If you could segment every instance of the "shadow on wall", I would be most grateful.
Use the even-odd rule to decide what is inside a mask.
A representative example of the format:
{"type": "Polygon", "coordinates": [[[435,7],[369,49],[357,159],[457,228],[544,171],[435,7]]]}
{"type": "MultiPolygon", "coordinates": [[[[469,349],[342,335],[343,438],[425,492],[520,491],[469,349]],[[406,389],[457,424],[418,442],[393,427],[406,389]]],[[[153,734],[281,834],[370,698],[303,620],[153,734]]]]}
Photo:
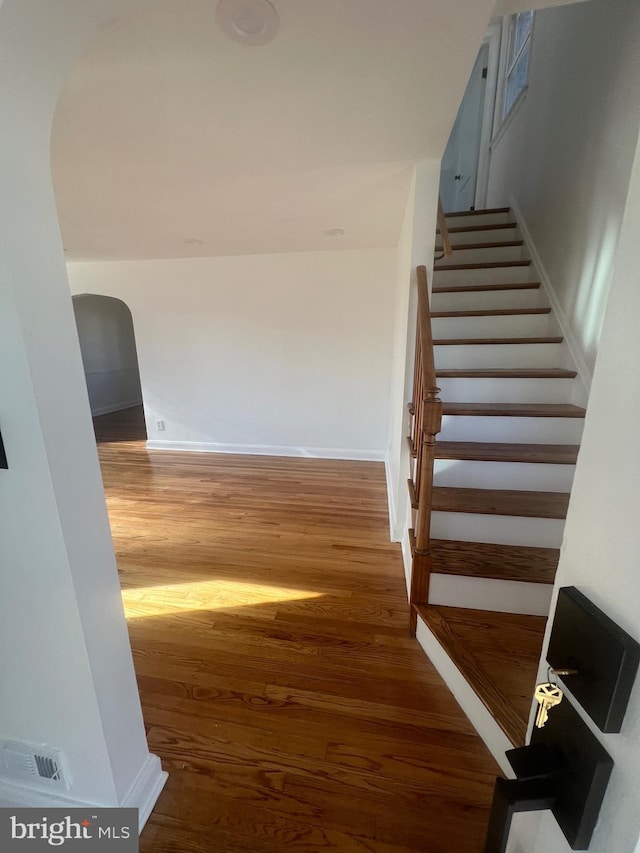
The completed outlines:
{"type": "Polygon", "coordinates": [[[73,296],[73,305],[91,410],[92,417],[142,405],[142,394],[132,315],[126,304],[117,298],[88,294],[73,296]]]}

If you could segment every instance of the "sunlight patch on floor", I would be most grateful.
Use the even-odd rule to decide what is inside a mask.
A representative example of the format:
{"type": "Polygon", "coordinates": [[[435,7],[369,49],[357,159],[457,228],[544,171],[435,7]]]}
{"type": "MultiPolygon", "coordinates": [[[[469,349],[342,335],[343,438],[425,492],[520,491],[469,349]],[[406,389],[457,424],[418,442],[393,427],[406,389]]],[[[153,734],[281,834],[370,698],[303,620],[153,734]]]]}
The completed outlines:
{"type": "Polygon", "coordinates": [[[123,589],[122,596],[127,619],[176,613],[185,611],[212,610],[257,605],[274,604],[291,601],[312,599],[323,597],[324,593],[301,589],[297,589],[244,582],[217,579],[212,580],[123,589]]]}

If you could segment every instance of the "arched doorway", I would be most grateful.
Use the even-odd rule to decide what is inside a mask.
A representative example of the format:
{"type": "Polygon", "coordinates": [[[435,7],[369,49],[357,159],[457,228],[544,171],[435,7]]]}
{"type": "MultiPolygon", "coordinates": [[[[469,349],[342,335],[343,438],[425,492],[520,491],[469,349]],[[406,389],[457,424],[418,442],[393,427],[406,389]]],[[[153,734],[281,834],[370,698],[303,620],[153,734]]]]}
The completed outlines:
{"type": "Polygon", "coordinates": [[[121,299],[93,294],[81,294],[73,297],[73,305],[90,405],[97,440],[146,440],[146,432],[144,422],[143,401],[133,321],[130,309],[121,299]]]}

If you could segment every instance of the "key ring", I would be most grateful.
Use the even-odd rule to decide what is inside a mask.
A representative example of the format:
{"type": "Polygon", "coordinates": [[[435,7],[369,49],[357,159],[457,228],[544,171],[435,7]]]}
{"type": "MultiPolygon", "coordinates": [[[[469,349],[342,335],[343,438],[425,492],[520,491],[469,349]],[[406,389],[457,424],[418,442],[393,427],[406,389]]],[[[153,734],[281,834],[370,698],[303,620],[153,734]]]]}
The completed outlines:
{"type": "Polygon", "coordinates": [[[564,677],[565,676],[577,675],[579,671],[575,669],[563,668],[553,668],[550,666],[548,666],[547,671],[547,678],[549,683],[555,683],[558,681],[551,682],[551,675],[564,677]]]}

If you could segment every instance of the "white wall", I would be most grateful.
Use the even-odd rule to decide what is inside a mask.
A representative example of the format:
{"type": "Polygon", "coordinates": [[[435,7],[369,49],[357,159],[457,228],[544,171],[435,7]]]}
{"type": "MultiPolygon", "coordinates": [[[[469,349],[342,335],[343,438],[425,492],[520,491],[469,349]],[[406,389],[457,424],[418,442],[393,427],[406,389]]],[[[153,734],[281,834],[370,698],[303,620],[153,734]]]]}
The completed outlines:
{"type": "Polygon", "coordinates": [[[392,337],[395,250],[379,249],[155,261],[68,264],[73,293],[98,293],[123,299],[133,313],[149,439],[189,449],[274,453],[372,459],[383,459],[387,448],[387,427],[392,337]],[[163,419],[167,430],[159,433],[155,421],[163,419]]]}
{"type": "Polygon", "coordinates": [[[395,541],[402,541],[405,570],[408,586],[411,560],[407,531],[410,525],[410,507],[408,499],[407,481],[410,475],[410,462],[406,440],[409,427],[407,404],[411,399],[413,391],[413,371],[415,344],[415,320],[417,312],[416,266],[424,264],[427,268],[430,282],[433,262],[440,167],[439,161],[425,161],[417,165],[401,231],[396,259],[394,301],[394,328],[391,388],[389,410],[389,447],[386,462],[391,538],[395,541]]]}
{"type": "MultiPolygon", "coordinates": [[[[620,236],[580,454],[578,461],[555,588],[574,584],[635,638],[640,640],[640,586],[639,582],[640,528],[638,524],[640,468],[640,444],[638,430],[640,419],[640,388],[637,372],[640,361],[640,338],[637,327],[640,310],[640,289],[638,283],[640,216],[640,148],[638,144],[630,188],[629,199],[620,236]]],[[[590,852],[595,853],[633,853],[640,835],[640,679],[636,682],[621,734],[604,735],[591,726],[616,763],[590,852]]],[[[569,848],[552,818],[547,814],[540,821],[537,843],[533,843],[531,825],[527,833],[512,831],[513,853],[565,853],[569,848]]],[[[543,663],[540,674],[547,672],[543,663]]]]}
{"type": "Polygon", "coordinates": [[[73,297],[73,307],[92,416],[116,411],[142,403],[142,397],[133,324],[130,311],[122,301],[107,297],[86,294],[73,297]]]}
{"type": "Polygon", "coordinates": [[[515,199],[531,234],[575,342],[586,363],[587,371],[593,370],[610,277],[610,264],[617,244],[640,119],[640,4],[635,0],[591,0],[586,3],[538,11],[535,18],[529,89],[502,135],[494,142],[491,161],[488,206],[507,204],[515,199]]]}
{"type": "MultiPolygon", "coordinates": [[[[51,184],[49,143],[51,116],[68,65],[116,3],[65,0],[45,5],[38,0],[5,0],[0,6],[0,339],[0,421],[10,469],[0,472],[0,649],[0,737],[58,748],[66,755],[70,787],[64,794],[72,802],[111,806],[126,804],[140,807],[146,817],[164,781],[159,761],[148,752],[100,475],[51,184]]],[[[3,772],[0,776],[0,803],[39,806],[54,802],[56,795],[41,787],[22,788],[3,772]]]]}

